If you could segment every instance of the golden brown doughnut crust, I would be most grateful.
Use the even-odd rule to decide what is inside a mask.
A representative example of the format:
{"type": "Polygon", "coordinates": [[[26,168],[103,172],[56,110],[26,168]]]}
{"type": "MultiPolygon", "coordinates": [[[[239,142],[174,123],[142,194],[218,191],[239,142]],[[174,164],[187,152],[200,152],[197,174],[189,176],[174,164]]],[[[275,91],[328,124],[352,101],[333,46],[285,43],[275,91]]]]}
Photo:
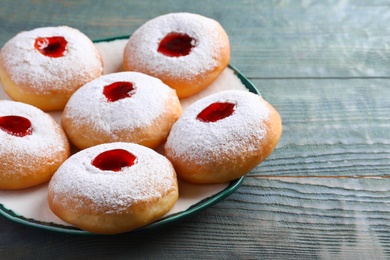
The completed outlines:
{"type": "Polygon", "coordinates": [[[176,90],[179,98],[188,97],[206,88],[219,76],[229,63],[230,59],[230,46],[228,36],[220,24],[214,20],[198,15],[186,13],[173,13],[155,18],[139,28],[130,38],[125,48],[124,55],[124,69],[130,71],[138,71],[159,78],[166,84],[176,90]],[[201,35],[210,39],[195,39],[199,42],[214,42],[207,46],[208,50],[202,49],[203,43],[193,48],[200,48],[202,51],[193,51],[188,56],[168,58],[156,51],[158,43],[161,39],[159,30],[154,33],[150,30],[157,30],[158,26],[148,26],[152,24],[159,24],[161,19],[164,21],[160,23],[166,28],[160,28],[168,33],[175,32],[176,28],[181,26],[180,19],[192,21],[196,24],[203,24],[204,28],[197,28],[198,31],[190,33],[185,31],[191,31],[192,26],[180,28],[180,32],[196,35],[201,35]],[[191,67],[192,64],[198,64],[202,67],[191,67]],[[202,58],[195,55],[202,53],[202,58]],[[210,63],[205,61],[205,57],[209,59],[210,63]],[[199,33],[204,30],[207,33],[199,33]],[[182,60],[182,63],[176,62],[182,60]]]}
{"type": "Polygon", "coordinates": [[[175,171],[172,165],[165,157],[150,149],[136,144],[116,142],[118,143],[103,144],[86,149],[70,157],[57,171],[49,183],[48,196],[49,207],[57,216],[66,222],[89,232],[104,234],[113,234],[127,232],[151,223],[160,218],[172,208],[178,199],[178,185],[175,171]],[[133,166],[124,168],[118,172],[106,170],[101,170],[92,165],[91,161],[100,153],[113,149],[123,149],[129,151],[137,157],[136,162],[133,166]]]}
{"type": "Polygon", "coordinates": [[[32,121],[33,127],[32,136],[20,137],[7,136],[1,133],[1,136],[6,139],[0,140],[0,150],[1,148],[0,161],[0,189],[22,189],[34,186],[49,181],[53,174],[64,161],[69,157],[70,153],[69,143],[64,132],[58,123],[53,120],[50,116],[39,110],[38,115],[46,119],[39,121],[44,123],[34,123],[34,116],[31,117],[31,110],[35,112],[39,109],[22,103],[4,100],[0,102],[0,116],[2,115],[1,108],[4,105],[8,107],[21,105],[26,109],[30,110],[25,113],[17,112],[18,115],[29,117],[29,120],[32,121]],[[44,139],[52,136],[49,141],[44,139]],[[48,143],[44,147],[43,143],[48,143]],[[23,142],[19,139],[24,138],[23,142]],[[18,146],[21,142],[22,146],[18,146]]]}
{"type": "MultiPolygon", "coordinates": [[[[165,153],[167,157],[173,164],[179,178],[188,182],[195,183],[221,183],[230,181],[241,177],[246,174],[264,160],[272,153],[280,138],[282,133],[282,124],[280,116],[273,106],[259,96],[257,97],[268,108],[268,117],[260,127],[265,130],[265,136],[256,136],[252,135],[250,139],[246,139],[240,146],[239,150],[233,152],[230,150],[221,149],[216,153],[205,148],[204,152],[204,156],[211,159],[206,161],[201,158],[190,155],[195,151],[190,149],[187,153],[178,153],[176,147],[170,143],[170,136],[165,147],[165,153]],[[255,149],[248,147],[257,147],[255,149]]],[[[171,131],[182,131],[174,127],[171,131]]],[[[206,147],[214,144],[204,144],[206,147]]],[[[229,142],[226,142],[226,146],[229,146],[229,142]]],[[[204,134],[207,135],[206,131],[204,134]]]]}
{"type": "MultiPolygon", "coordinates": [[[[28,156],[16,157],[12,154],[5,154],[0,157],[0,189],[14,190],[28,188],[49,181],[54,173],[63,162],[68,158],[70,153],[69,148],[65,151],[59,152],[51,154],[44,158],[40,158],[28,156]],[[16,166],[11,169],[6,166],[10,165],[16,166]]],[[[67,139],[64,135],[64,141],[67,139]]]]}
{"type": "MultiPolygon", "coordinates": [[[[84,208],[76,207],[82,198],[76,198],[73,202],[68,201],[65,206],[53,203],[54,194],[50,189],[48,195],[48,200],[50,208],[56,215],[66,222],[76,226],[83,230],[100,234],[115,234],[128,232],[147,225],[157,220],[172,208],[178,199],[178,193],[177,189],[173,189],[166,193],[163,198],[158,198],[129,206],[128,209],[120,214],[98,214],[93,211],[93,201],[83,201],[84,208]]],[[[63,198],[59,197],[58,200],[66,200],[66,194],[63,198]]]]}
{"type": "Polygon", "coordinates": [[[46,27],[38,28],[34,30],[20,33],[8,41],[1,50],[0,55],[0,76],[4,90],[13,100],[28,103],[45,111],[62,110],[70,97],[79,87],[103,74],[103,61],[98,49],[94,46],[93,42],[77,29],[65,26],[58,27],[46,27]],[[55,35],[63,35],[68,41],[68,51],[64,57],[54,58],[45,57],[34,48],[34,39],[39,36],[48,34],[52,33],[55,35]]]}
{"type": "Polygon", "coordinates": [[[173,124],[178,119],[182,112],[181,104],[174,90],[165,85],[158,79],[141,73],[133,72],[120,72],[106,75],[87,84],[74,94],[66,106],[62,115],[62,125],[70,141],[81,150],[99,144],[113,142],[130,142],[140,144],[150,148],[156,148],[162,145],[165,141],[173,124]],[[134,95],[129,98],[111,103],[104,101],[105,99],[102,94],[104,86],[117,81],[124,81],[133,82],[137,88],[134,95]],[[120,117],[120,124],[110,119],[120,117]],[[149,117],[137,116],[144,113],[146,110],[149,117]],[[135,105],[136,100],[140,106],[135,105]]]}
{"type": "MultiPolygon", "coordinates": [[[[161,116],[157,118],[149,125],[137,128],[119,129],[110,134],[102,130],[90,128],[92,126],[85,121],[75,122],[69,117],[63,116],[61,121],[69,139],[77,148],[84,149],[99,144],[112,142],[125,141],[136,143],[151,148],[157,148],[163,144],[169,134],[171,127],[181,114],[181,108],[179,103],[173,98],[171,103],[167,104],[166,109],[162,112],[161,116]]],[[[65,113],[62,115],[66,115],[66,111],[65,113]]]]}

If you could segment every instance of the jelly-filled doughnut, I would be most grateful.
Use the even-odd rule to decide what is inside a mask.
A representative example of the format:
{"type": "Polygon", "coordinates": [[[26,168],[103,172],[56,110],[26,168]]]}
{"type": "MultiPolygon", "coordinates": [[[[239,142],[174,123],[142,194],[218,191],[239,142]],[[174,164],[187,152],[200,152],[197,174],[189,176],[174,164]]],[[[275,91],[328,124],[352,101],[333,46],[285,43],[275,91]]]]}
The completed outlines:
{"type": "Polygon", "coordinates": [[[142,72],[159,78],[165,83],[176,90],[179,98],[186,97],[198,92],[210,85],[228,65],[230,58],[230,46],[228,36],[220,24],[216,21],[197,14],[185,13],[170,13],[153,19],[147,22],[137,29],[131,37],[125,47],[124,56],[124,69],[126,70],[142,72]]]}
{"type": "Polygon", "coordinates": [[[282,132],[282,126],[281,119],[277,111],[261,97],[250,92],[234,90],[230,90],[214,94],[197,101],[187,108],[177,122],[173,126],[165,146],[166,157],[171,160],[179,178],[192,183],[218,183],[230,181],[246,174],[271,154],[278,142],[282,132]]]}
{"type": "Polygon", "coordinates": [[[0,75],[3,87],[6,93],[15,101],[19,101],[33,105],[45,111],[63,109],[70,96],[80,87],[86,83],[102,75],[103,71],[103,64],[101,56],[98,50],[89,38],[78,30],[65,26],[57,27],[44,27],[22,32],[16,35],[5,44],[1,50],[0,55],[0,75]]]}
{"type": "Polygon", "coordinates": [[[156,78],[137,72],[120,72],[105,75],[88,83],[75,92],[65,107],[62,117],[62,124],[71,142],[81,149],[104,143],[121,141],[137,143],[152,148],[156,148],[164,143],[174,122],[178,119],[182,111],[180,103],[175,91],[156,78]]]}
{"type": "Polygon", "coordinates": [[[0,103],[0,189],[21,189],[31,187],[49,181],[54,173],[70,154],[68,141],[60,125],[54,121],[52,117],[37,108],[30,105],[14,101],[2,100],[0,103]]]}
{"type": "Polygon", "coordinates": [[[178,186],[175,172],[171,163],[163,156],[151,149],[137,144],[117,142],[119,143],[102,144],[81,151],[71,156],[58,170],[50,181],[48,191],[48,200],[50,209],[61,219],[84,230],[96,233],[109,234],[126,232],[146,225],[158,219],[170,210],[178,199],[178,186]]]}

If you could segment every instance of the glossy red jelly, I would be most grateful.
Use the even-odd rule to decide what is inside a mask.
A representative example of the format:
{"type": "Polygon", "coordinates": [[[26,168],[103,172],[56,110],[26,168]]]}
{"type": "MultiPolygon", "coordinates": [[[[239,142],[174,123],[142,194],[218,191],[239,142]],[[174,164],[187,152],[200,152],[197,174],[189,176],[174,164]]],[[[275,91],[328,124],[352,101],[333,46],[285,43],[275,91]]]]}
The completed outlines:
{"type": "Polygon", "coordinates": [[[129,152],[123,149],[112,149],[114,150],[109,150],[104,152],[100,154],[92,161],[92,165],[104,171],[113,171],[117,172],[121,170],[125,167],[129,167],[133,165],[137,159],[136,156],[129,152]]]}
{"type": "Polygon", "coordinates": [[[34,46],[40,53],[44,55],[52,58],[56,58],[65,56],[67,49],[67,42],[64,37],[60,36],[55,36],[51,37],[39,37],[35,39],[35,43],[34,46]]]}
{"type": "Polygon", "coordinates": [[[215,122],[229,116],[234,112],[235,104],[227,102],[216,102],[211,104],[200,112],[197,116],[196,119],[203,122],[215,122]]]}
{"type": "Polygon", "coordinates": [[[177,57],[189,55],[196,42],[193,38],[186,34],[174,32],[171,32],[164,37],[159,44],[158,49],[157,51],[167,56],[172,57],[177,57]]]}
{"type": "Polygon", "coordinates": [[[32,126],[30,120],[24,117],[18,116],[11,115],[7,116],[4,116],[0,117],[0,129],[11,135],[19,137],[23,137],[27,135],[31,135],[32,133],[32,126]]]}
{"type": "Polygon", "coordinates": [[[114,102],[118,100],[130,97],[135,93],[135,89],[133,83],[129,82],[116,82],[111,84],[104,87],[103,92],[103,93],[109,102],[114,102]]]}

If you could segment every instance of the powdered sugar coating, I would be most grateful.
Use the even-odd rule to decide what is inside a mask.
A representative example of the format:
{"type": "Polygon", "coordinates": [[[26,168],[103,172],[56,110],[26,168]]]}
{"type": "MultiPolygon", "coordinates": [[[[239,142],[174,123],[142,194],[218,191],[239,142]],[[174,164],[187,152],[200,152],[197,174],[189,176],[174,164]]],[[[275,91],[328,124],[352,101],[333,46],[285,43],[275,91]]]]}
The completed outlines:
{"type": "Polygon", "coordinates": [[[171,98],[174,91],[158,79],[138,72],[120,72],[105,75],[86,84],[74,93],[66,105],[63,117],[71,118],[75,125],[81,123],[99,131],[109,134],[114,138],[117,133],[124,129],[135,129],[152,124],[163,112],[167,103],[171,101],[171,98]],[[118,81],[132,82],[135,93],[129,98],[125,98],[114,102],[108,102],[103,93],[104,87],[118,81]]]}
{"type": "Polygon", "coordinates": [[[125,48],[125,55],[129,56],[130,61],[136,63],[138,68],[142,67],[156,76],[161,75],[168,75],[169,77],[191,79],[199,75],[212,70],[216,67],[221,56],[220,51],[223,48],[218,44],[229,44],[227,43],[219,43],[218,34],[218,22],[200,15],[188,13],[170,13],[150,20],[136,30],[130,38],[125,48]],[[171,57],[163,55],[157,51],[159,43],[165,36],[172,32],[187,34],[195,40],[195,46],[191,51],[189,55],[177,57],[171,57]]]}
{"type": "Polygon", "coordinates": [[[18,34],[7,42],[2,49],[0,55],[1,65],[7,72],[13,82],[20,86],[27,88],[37,94],[48,94],[53,91],[57,92],[73,90],[75,89],[74,80],[80,81],[82,85],[96,77],[96,70],[100,75],[103,70],[100,54],[90,39],[78,30],[65,26],[57,27],[44,27],[22,32],[18,34]],[[67,49],[66,53],[63,57],[55,58],[51,58],[42,54],[34,47],[36,37],[51,37],[53,36],[61,36],[65,38],[67,42],[67,49]]]}
{"type": "Polygon", "coordinates": [[[165,157],[150,149],[143,146],[131,143],[118,143],[102,144],[81,151],[75,154],[62,164],[53,177],[49,184],[49,193],[55,194],[53,198],[53,203],[67,205],[67,203],[76,203],[76,208],[70,209],[73,210],[91,208],[98,213],[119,213],[128,209],[132,204],[160,198],[173,189],[177,184],[176,175],[172,165],[165,157]],[[136,162],[133,166],[123,168],[118,172],[101,170],[90,164],[96,156],[105,151],[113,149],[124,149],[131,153],[137,157],[136,162]],[[85,205],[84,201],[92,201],[93,204],[85,205]],[[60,197],[66,198],[63,200],[59,200],[60,197]]]}
{"type": "Polygon", "coordinates": [[[243,146],[245,145],[247,151],[256,151],[259,147],[251,147],[248,141],[255,137],[261,140],[266,134],[264,123],[268,118],[268,108],[258,95],[246,91],[236,90],[228,90],[208,96],[195,102],[187,108],[179,119],[174,125],[167,140],[166,146],[176,157],[180,157],[185,161],[190,160],[200,164],[218,161],[220,156],[225,154],[241,156],[243,146]],[[206,107],[215,102],[230,102],[235,104],[234,112],[231,115],[216,122],[202,122],[196,119],[197,115],[206,107]]]}
{"type": "Polygon", "coordinates": [[[32,134],[21,137],[14,136],[9,134],[4,131],[0,130],[0,146],[1,156],[12,156],[16,165],[12,165],[12,168],[20,168],[29,167],[28,162],[34,165],[43,160],[41,158],[50,157],[59,151],[63,151],[67,149],[67,144],[63,142],[64,135],[61,135],[62,131],[60,127],[52,118],[49,114],[47,114],[35,107],[24,103],[5,100],[1,100],[0,103],[0,117],[12,115],[25,117],[31,122],[32,134]]]}

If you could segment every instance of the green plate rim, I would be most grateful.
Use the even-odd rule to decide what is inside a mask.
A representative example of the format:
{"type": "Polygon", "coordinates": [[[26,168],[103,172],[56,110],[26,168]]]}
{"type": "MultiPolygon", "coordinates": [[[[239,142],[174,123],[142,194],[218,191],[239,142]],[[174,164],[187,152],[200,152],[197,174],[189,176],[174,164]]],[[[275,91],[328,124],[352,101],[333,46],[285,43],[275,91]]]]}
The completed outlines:
{"type": "MultiPolygon", "coordinates": [[[[133,231],[127,233],[133,233],[155,229],[179,221],[213,205],[231,195],[235,191],[236,191],[243,182],[246,176],[241,177],[241,178],[231,181],[225,189],[216,194],[204,199],[185,210],[158,220],[146,226],[133,231]]],[[[99,235],[97,234],[82,230],[76,227],[62,225],[48,222],[44,222],[29,218],[26,218],[17,214],[11,210],[7,209],[4,205],[0,204],[0,215],[1,215],[8,219],[18,223],[37,228],[42,229],[59,232],[72,234],[89,235],[99,235]]],[[[261,96],[259,91],[252,82],[233,65],[229,64],[228,67],[233,70],[235,74],[241,81],[249,91],[258,95],[261,96]]],[[[94,43],[109,42],[111,41],[128,39],[131,35],[124,35],[120,36],[111,37],[93,40],[94,43]]]]}

